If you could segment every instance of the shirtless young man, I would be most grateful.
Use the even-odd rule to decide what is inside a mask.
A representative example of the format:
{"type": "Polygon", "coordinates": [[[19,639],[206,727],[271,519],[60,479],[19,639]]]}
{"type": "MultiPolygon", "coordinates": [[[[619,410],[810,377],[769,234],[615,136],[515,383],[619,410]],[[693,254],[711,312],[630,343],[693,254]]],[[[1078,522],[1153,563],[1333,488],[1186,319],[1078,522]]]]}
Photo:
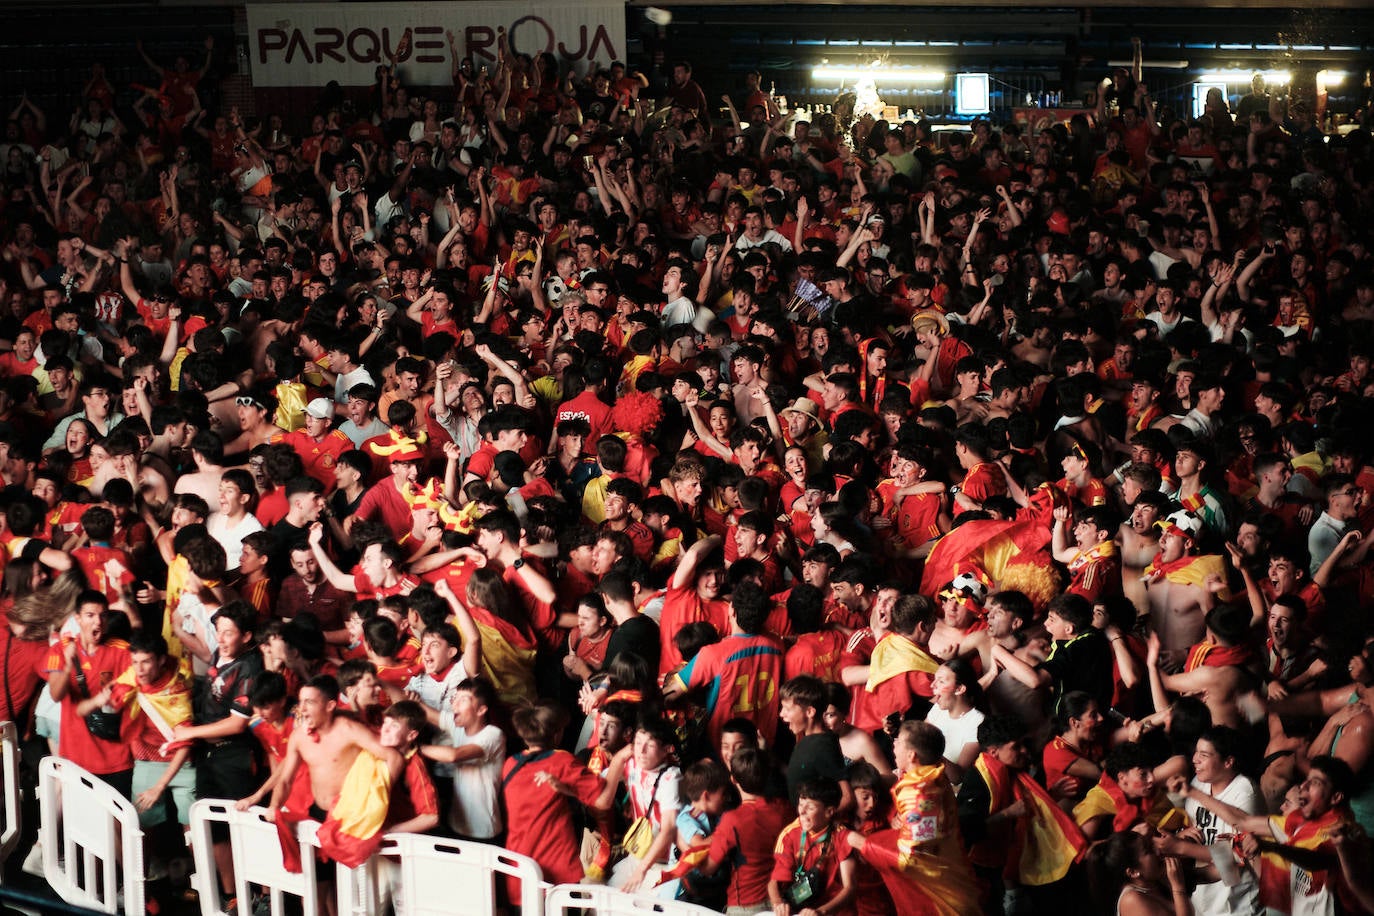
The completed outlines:
{"type": "Polygon", "coordinates": [[[1162,493],[1146,491],[1140,494],[1131,508],[1129,517],[1118,530],[1117,541],[1120,551],[1123,591],[1141,614],[1148,613],[1149,605],[1145,583],[1142,577],[1145,568],[1159,551],[1159,539],[1155,523],[1167,514],[1169,501],[1162,493]]]}
{"type": "Polygon", "coordinates": [[[993,669],[991,647],[981,628],[974,628],[987,593],[986,587],[972,575],[965,573],[958,576],[938,593],[939,611],[928,645],[930,654],[943,662],[957,657],[980,654],[983,672],[993,669]]]}
{"type": "Polygon", "coordinates": [[[1177,511],[1166,517],[1159,541],[1159,552],[1144,572],[1153,632],[1159,636],[1166,665],[1180,660],[1190,647],[1201,640],[1205,631],[1205,617],[1219,598],[1205,583],[1208,572],[1214,571],[1225,576],[1220,557],[1197,555],[1197,540],[1202,531],[1202,521],[1186,511],[1177,511]]]}
{"type": "Polygon", "coordinates": [[[314,802],[310,814],[323,821],[338,800],[346,777],[360,752],[367,751],[384,763],[389,768],[393,784],[401,770],[403,759],[394,748],[383,747],[376,734],[359,721],[345,716],[336,715],[340,693],[338,683],[331,675],[318,675],[300,688],[297,710],[297,727],[293,730],[271,799],[268,818],[274,820],[294,781],[296,769],[304,764],[309,774],[314,802]]]}

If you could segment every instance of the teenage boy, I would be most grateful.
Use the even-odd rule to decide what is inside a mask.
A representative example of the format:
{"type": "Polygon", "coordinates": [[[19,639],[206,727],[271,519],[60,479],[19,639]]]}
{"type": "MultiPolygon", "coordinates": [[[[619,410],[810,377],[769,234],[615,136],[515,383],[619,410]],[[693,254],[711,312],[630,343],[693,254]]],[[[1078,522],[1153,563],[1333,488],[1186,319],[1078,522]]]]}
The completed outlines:
{"type": "Polygon", "coordinates": [[[846,837],[848,829],[834,822],[841,797],[840,787],[832,780],[820,779],[803,783],[798,790],[797,819],[779,834],[774,856],[774,864],[768,888],[769,899],[777,916],[790,916],[795,913],[814,914],[818,916],[852,912],[855,866],[846,837]]]}
{"type": "Polygon", "coordinates": [[[441,713],[439,723],[444,745],[424,745],[419,752],[427,759],[452,766],[453,782],[453,798],[449,808],[448,828],[460,838],[490,842],[503,832],[504,827],[499,804],[501,770],[505,757],[506,742],[504,732],[488,720],[496,699],[494,688],[486,679],[470,678],[461,682],[452,694],[450,708],[441,713]]]}
{"type": "Polygon", "coordinates": [[[1095,506],[1079,511],[1073,526],[1071,539],[1068,528],[1072,513],[1067,506],[1055,508],[1052,541],[1054,559],[1068,566],[1071,579],[1067,592],[1080,595],[1091,602],[1122,593],[1121,568],[1113,538],[1118,523],[1106,506],[1095,506]]]}
{"type": "Polygon", "coordinates": [[[787,822],[790,812],[785,801],[767,796],[771,765],[768,754],[755,747],[744,747],[734,752],[730,763],[731,777],[741,797],[741,804],[724,814],[712,838],[707,860],[683,880],[690,887],[702,878],[708,878],[727,865],[733,866],[733,876],[726,888],[727,913],[738,915],[773,912],[767,890],[774,865],[773,853],[777,839],[787,822]]]}
{"type": "Polygon", "coordinates": [[[789,796],[795,800],[802,785],[820,780],[832,781],[840,789],[841,797],[837,807],[842,816],[853,808],[853,797],[848,782],[846,765],[838,736],[826,729],[823,714],[827,704],[824,683],[814,676],[802,675],[787,681],[781,687],[780,718],[793,734],[796,743],[788,762],[787,777],[789,796]]]}
{"type": "Polygon", "coordinates": [[[397,750],[403,760],[401,780],[392,788],[386,823],[386,832],[407,833],[424,833],[434,828],[439,822],[438,802],[434,787],[416,743],[422,730],[427,726],[425,712],[417,702],[404,700],[388,706],[385,712],[379,737],[380,746],[397,750]]]}
{"type": "Polygon", "coordinates": [[[992,648],[995,663],[1027,687],[1036,688],[1049,685],[1054,691],[1056,710],[1065,693],[1082,689],[1096,700],[1100,709],[1110,708],[1113,689],[1113,653],[1105,635],[1092,625],[1093,608],[1081,595],[1059,595],[1049,603],[1044,626],[1054,641],[1049,657],[1039,665],[1034,667],[1000,644],[994,644],[992,648]]]}

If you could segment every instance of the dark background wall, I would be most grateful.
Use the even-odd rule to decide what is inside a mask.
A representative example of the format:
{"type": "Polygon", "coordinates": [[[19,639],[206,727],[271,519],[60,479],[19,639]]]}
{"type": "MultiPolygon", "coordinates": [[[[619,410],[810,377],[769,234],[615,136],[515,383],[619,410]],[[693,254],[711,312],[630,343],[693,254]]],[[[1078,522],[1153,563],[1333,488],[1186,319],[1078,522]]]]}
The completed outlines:
{"type": "MultiPolygon", "coordinates": [[[[893,63],[992,72],[996,90],[1010,98],[1036,88],[1060,91],[1070,101],[1108,71],[1108,62],[1129,58],[1131,36],[1142,38],[1147,60],[1188,60],[1190,70],[1146,70],[1146,82],[1158,92],[1173,86],[1182,98],[1193,70],[1223,67],[1292,69],[1307,78],[1324,66],[1353,72],[1340,92],[1359,97],[1366,69],[1374,62],[1374,11],[1356,8],[1151,8],[1115,7],[766,5],[730,4],[672,6],[673,22],[664,32],[647,21],[643,7],[626,8],[631,65],[649,67],[681,57],[693,61],[710,99],[739,87],[746,69],[761,68],[765,82],[798,103],[823,104],[829,100],[809,78],[809,69],[823,58],[839,64],[885,57],[893,63]]],[[[199,66],[206,34],[216,38],[215,65],[227,101],[251,112],[279,111],[294,120],[307,117],[316,104],[319,87],[254,91],[240,64],[236,35],[243,33],[243,5],[182,6],[149,3],[91,4],[57,2],[43,5],[16,3],[0,6],[0,100],[10,110],[24,88],[55,118],[68,119],[94,60],[103,61],[126,106],[134,97],[127,84],[153,80],[133,46],[140,36],[154,58],[167,65],[180,53],[199,66]]],[[[883,96],[903,109],[923,106],[922,94],[894,91],[883,96]]],[[[346,89],[346,93],[365,105],[369,89],[346,89]]],[[[202,100],[210,108],[220,101],[212,95],[202,100]]]]}

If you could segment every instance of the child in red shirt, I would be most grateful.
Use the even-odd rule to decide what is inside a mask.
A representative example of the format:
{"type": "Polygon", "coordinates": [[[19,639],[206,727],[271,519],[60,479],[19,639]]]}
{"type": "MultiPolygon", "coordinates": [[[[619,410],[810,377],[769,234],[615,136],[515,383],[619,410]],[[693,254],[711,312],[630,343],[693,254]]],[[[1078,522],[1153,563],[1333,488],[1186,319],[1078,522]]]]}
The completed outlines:
{"type": "Polygon", "coordinates": [[[384,713],[379,740],[383,747],[393,747],[400,753],[405,761],[401,779],[392,787],[386,825],[387,832],[412,833],[423,833],[432,829],[438,824],[439,816],[437,795],[423,758],[417,752],[416,742],[421,732],[426,726],[426,718],[422,706],[413,700],[403,700],[388,707],[384,713]]]}
{"type": "Polygon", "coordinates": [[[727,908],[755,909],[759,912],[772,912],[767,887],[774,867],[773,851],[779,835],[789,818],[789,809],[783,800],[767,797],[771,765],[766,753],[752,746],[734,751],[730,765],[732,779],[742,798],[741,805],[723,815],[713,835],[706,862],[682,879],[690,891],[694,879],[708,878],[728,864],[734,868],[726,889],[727,908]]]}
{"type": "Polygon", "coordinates": [[[777,841],[768,893],[774,908],[788,903],[794,912],[815,911],[825,906],[828,913],[853,916],[854,866],[846,836],[848,829],[833,822],[842,797],[840,786],[834,779],[820,778],[802,783],[798,790],[798,819],[783,829],[777,841]]]}

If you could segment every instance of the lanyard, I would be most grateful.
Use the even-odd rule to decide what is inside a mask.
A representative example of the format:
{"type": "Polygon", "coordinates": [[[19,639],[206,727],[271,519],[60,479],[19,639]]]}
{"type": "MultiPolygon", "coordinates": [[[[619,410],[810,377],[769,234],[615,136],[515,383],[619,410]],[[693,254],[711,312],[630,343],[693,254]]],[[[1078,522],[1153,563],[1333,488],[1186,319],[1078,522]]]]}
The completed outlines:
{"type": "MultiPolygon", "coordinates": [[[[807,870],[806,864],[807,852],[807,833],[803,828],[800,839],[797,864],[794,871],[794,878],[800,878],[807,870]]],[[[824,832],[814,838],[816,842],[812,848],[820,846],[820,853],[817,863],[818,867],[824,859],[828,851],[831,832],[829,827],[824,832]]]]}

